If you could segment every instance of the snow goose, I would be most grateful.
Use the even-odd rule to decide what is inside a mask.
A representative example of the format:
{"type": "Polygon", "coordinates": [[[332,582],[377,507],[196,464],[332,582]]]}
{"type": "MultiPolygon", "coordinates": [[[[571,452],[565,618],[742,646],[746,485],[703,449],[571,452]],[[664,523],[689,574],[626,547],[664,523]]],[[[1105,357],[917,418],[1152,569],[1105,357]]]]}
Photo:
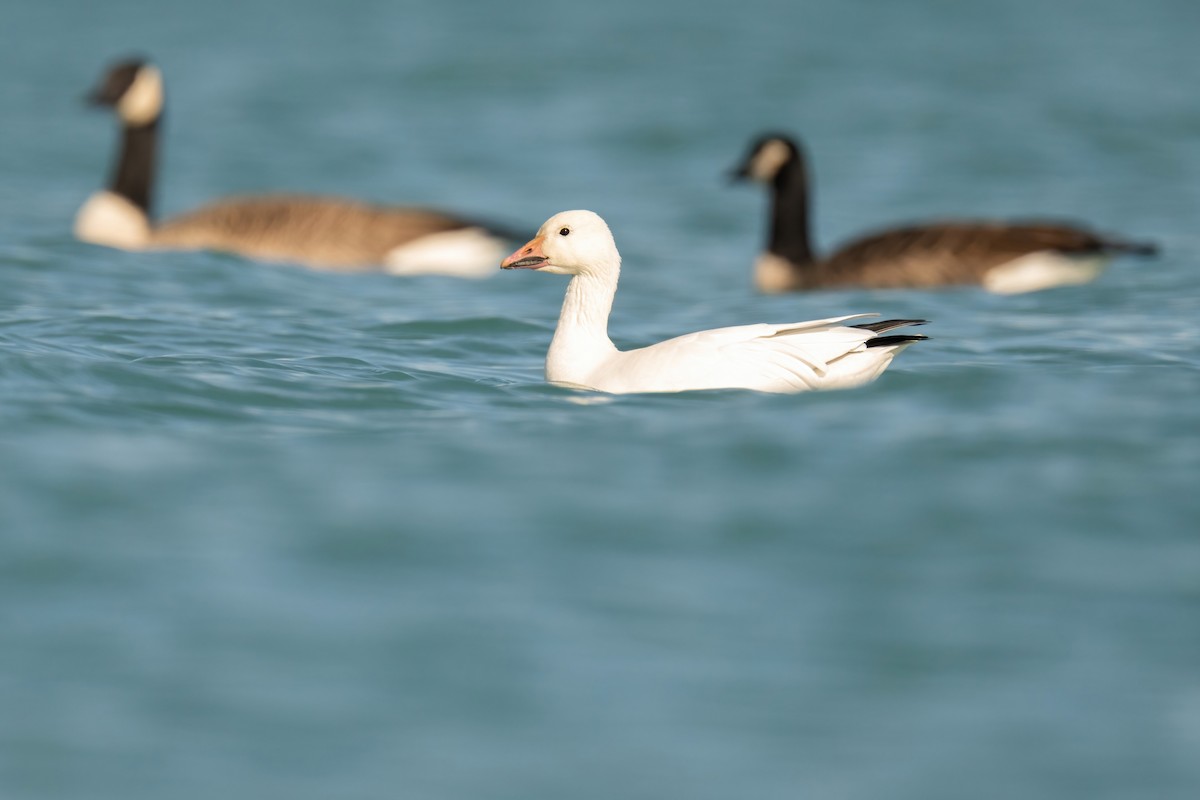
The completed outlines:
{"type": "Polygon", "coordinates": [[[128,250],[216,250],[261,260],[294,263],[331,270],[363,270],[376,268],[397,274],[440,274],[464,277],[483,277],[496,272],[495,265],[511,245],[512,237],[459,217],[421,208],[381,207],[339,198],[301,195],[268,195],[230,198],[216,201],[184,215],[156,223],[152,214],[157,148],[164,101],[163,80],[159,68],[137,58],[112,65],[88,99],[94,105],[114,107],[123,130],[117,163],[107,189],[94,193],[77,213],[74,230],[78,240],[128,250]]]}
{"type": "Polygon", "coordinates": [[[607,224],[592,211],[577,210],[558,213],[543,224],[534,238],[503,261],[503,269],[527,269],[572,276],[546,360],[546,379],[553,384],[612,393],[659,392],[736,388],[770,392],[793,392],[854,387],[875,379],[890,363],[897,352],[926,337],[918,335],[879,335],[888,330],[924,322],[920,320],[896,320],[847,326],[840,323],[873,315],[865,314],[786,324],[760,324],[701,331],[630,351],[618,351],[608,336],[607,325],[618,282],[621,259],[607,224]]]}
{"type": "Polygon", "coordinates": [[[768,293],[857,286],[873,288],[920,288],[977,283],[996,293],[1013,294],[1088,282],[1097,276],[1111,256],[1122,254],[1145,256],[1157,253],[1155,245],[1102,236],[1078,226],[1048,221],[1011,222],[979,221],[946,221],[888,229],[857,239],[822,259],[814,251],[810,240],[809,181],[805,155],[798,141],[785,135],[772,134],[760,137],[732,176],[736,179],[750,179],[769,185],[772,205],[767,250],[756,260],[754,276],[758,290],[768,293]]]}

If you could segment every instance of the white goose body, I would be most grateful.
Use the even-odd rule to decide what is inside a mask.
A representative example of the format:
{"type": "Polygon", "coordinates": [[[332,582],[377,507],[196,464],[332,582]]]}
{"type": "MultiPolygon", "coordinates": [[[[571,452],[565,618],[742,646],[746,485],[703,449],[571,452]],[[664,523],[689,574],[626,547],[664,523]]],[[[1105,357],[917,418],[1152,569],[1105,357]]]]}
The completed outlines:
{"type": "Polygon", "coordinates": [[[619,351],[608,336],[607,325],[619,278],[620,257],[608,227],[599,216],[589,211],[568,211],[555,215],[543,225],[536,237],[502,262],[505,269],[531,269],[572,276],[546,362],[546,379],[553,384],[612,393],[665,392],[718,389],[746,389],[767,392],[789,392],[856,387],[875,379],[891,362],[895,354],[923,336],[879,336],[878,332],[920,321],[893,321],[858,328],[841,324],[871,314],[793,323],[748,325],[700,331],[630,351],[619,351]]]}

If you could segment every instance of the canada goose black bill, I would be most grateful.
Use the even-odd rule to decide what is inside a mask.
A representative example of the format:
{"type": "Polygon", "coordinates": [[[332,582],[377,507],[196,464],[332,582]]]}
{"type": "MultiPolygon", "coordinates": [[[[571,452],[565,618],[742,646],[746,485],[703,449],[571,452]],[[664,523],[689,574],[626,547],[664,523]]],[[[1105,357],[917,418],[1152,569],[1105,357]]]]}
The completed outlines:
{"type": "Polygon", "coordinates": [[[1104,236],[1077,225],[1045,220],[1014,222],[984,221],[940,221],[888,229],[854,240],[822,258],[812,248],[808,163],[799,141],[782,133],[759,136],[744,159],[730,174],[731,179],[760,181],[769,187],[771,202],[767,247],[755,262],[754,281],[761,292],[772,293],[842,287],[915,288],[977,284],[997,293],[1019,293],[1088,282],[1096,277],[1110,258],[1120,254],[1147,256],[1158,252],[1153,244],[1104,236]]]}
{"type": "Polygon", "coordinates": [[[268,195],[222,199],[166,221],[154,222],[153,203],[159,129],[164,107],[164,88],[160,70],[147,60],[135,58],[114,63],[86,98],[89,104],[113,108],[121,124],[121,137],[116,164],[106,189],[93,194],[76,214],[74,235],[82,241],[127,250],[215,250],[266,261],[287,262],[334,270],[378,269],[397,274],[440,274],[480,278],[494,273],[512,238],[487,225],[430,209],[377,206],[340,198],[303,195],[268,195]]]}

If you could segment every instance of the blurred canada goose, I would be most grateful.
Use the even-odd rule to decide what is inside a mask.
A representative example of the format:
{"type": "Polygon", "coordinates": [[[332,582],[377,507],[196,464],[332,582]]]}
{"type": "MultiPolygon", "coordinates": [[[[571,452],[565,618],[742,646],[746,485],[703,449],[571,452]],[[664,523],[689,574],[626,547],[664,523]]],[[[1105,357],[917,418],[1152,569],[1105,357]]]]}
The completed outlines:
{"type": "Polygon", "coordinates": [[[546,380],[557,385],[613,393],[674,392],[715,389],[743,389],[778,393],[847,388],[869,383],[884,371],[897,353],[926,336],[880,333],[924,322],[920,320],[893,320],[848,326],[841,323],[871,314],[780,324],[755,324],[700,331],[633,350],[619,351],[608,336],[607,325],[619,278],[621,258],[605,221],[592,211],[577,210],[558,213],[543,224],[535,237],[503,261],[503,269],[526,269],[571,276],[557,327],[546,358],[546,380]]]}
{"type": "Polygon", "coordinates": [[[943,221],[888,229],[854,240],[823,259],[814,253],[810,237],[809,184],[805,155],[796,140],[784,135],[765,135],[756,140],[743,163],[734,170],[733,178],[756,180],[771,186],[772,206],[767,249],[755,263],[755,282],[760,291],[771,293],[840,287],[913,288],[976,284],[998,293],[1019,293],[1088,282],[1098,275],[1109,258],[1120,253],[1143,256],[1156,254],[1156,245],[1101,236],[1078,226],[1049,221],[996,222],[992,221],[943,221]]]}
{"type": "Polygon", "coordinates": [[[191,212],[157,223],[153,216],[153,197],[158,137],[164,102],[163,78],[158,68],[145,60],[127,60],[113,65],[87,99],[94,105],[114,107],[123,129],[118,161],[107,189],[92,194],[76,215],[74,230],[79,240],[127,250],[211,249],[263,260],[289,262],[336,270],[362,270],[374,268],[397,274],[445,274],[479,278],[494,273],[512,238],[480,224],[427,209],[381,207],[339,198],[298,195],[265,195],[222,199],[191,212]]]}

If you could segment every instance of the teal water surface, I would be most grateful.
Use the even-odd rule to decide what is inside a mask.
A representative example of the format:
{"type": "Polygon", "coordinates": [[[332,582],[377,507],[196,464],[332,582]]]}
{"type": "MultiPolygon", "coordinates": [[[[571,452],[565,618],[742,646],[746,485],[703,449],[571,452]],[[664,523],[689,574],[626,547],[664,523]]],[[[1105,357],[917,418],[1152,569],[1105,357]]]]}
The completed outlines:
{"type": "Polygon", "coordinates": [[[0,798],[48,798],[1191,798],[1200,796],[1200,236],[1198,6],[1185,0],[864,4],[825,2],[522,4],[216,1],[204,4],[9,0],[0,10],[0,104],[0,798]],[[233,191],[308,190],[461,209],[530,233],[554,211],[591,207],[609,220],[626,261],[611,328],[620,346],[635,346],[699,328],[870,311],[929,319],[932,340],[907,350],[878,382],[858,391],[790,396],[725,392],[607,398],[545,386],[541,367],[565,284],[554,276],[503,273],[483,282],[326,274],[205,253],[127,254],[73,242],[69,220],[108,170],[113,122],[78,103],[103,64],[133,50],[155,57],[170,93],[160,197],[168,214],[233,191]],[[768,127],[803,133],[816,163],[818,239],[828,244],[875,225],[947,214],[1072,217],[1163,245],[1157,261],[1117,261],[1094,285],[1002,298],[971,290],[755,296],[747,272],[763,231],[764,197],[722,181],[753,135],[768,127]]]}

